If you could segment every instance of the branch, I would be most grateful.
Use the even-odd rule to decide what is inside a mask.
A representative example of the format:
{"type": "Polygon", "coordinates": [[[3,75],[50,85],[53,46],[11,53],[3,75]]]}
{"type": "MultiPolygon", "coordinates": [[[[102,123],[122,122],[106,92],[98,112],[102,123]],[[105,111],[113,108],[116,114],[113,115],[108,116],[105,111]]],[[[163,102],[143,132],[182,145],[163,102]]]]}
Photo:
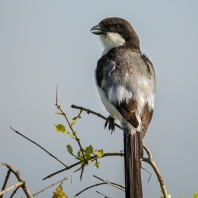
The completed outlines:
{"type": "MultiPolygon", "coordinates": [[[[81,164],[80,160],[79,162],[73,164],[69,166],[67,166],[67,168],[62,169],[49,175],[42,179],[44,180],[49,178],[59,173],[70,169],[80,164],[81,164]]],[[[103,153],[105,154],[101,157],[104,158],[102,157],[113,156],[120,156],[120,157],[124,156],[124,153],[116,152],[118,153],[103,153]]],[[[90,160],[90,161],[97,157],[97,155],[95,155],[91,157],[90,160]]]]}
{"type": "MultiPolygon", "coordinates": [[[[143,161],[144,161],[150,164],[154,170],[157,176],[160,183],[161,188],[164,196],[166,198],[168,198],[168,194],[167,192],[165,183],[159,170],[156,165],[151,153],[151,151],[146,147],[147,146],[143,144],[143,146],[147,153],[149,158],[143,158],[142,162],[143,161]]],[[[107,118],[100,114],[89,109],[83,108],[85,107],[81,107],[74,105],[73,105],[70,107],[77,109],[79,109],[85,111],[89,114],[90,113],[95,115],[107,121],[108,121],[108,118],[107,118]]],[[[119,125],[115,123],[115,126],[121,129],[122,131],[122,129],[119,125]]]]}
{"type": "MultiPolygon", "coordinates": [[[[89,109],[83,108],[85,107],[80,107],[75,105],[71,105],[72,108],[79,109],[85,111],[89,114],[90,113],[95,115],[107,121],[108,123],[109,121],[110,120],[99,113],[93,111],[89,109]]],[[[121,126],[115,123],[113,124],[118,128],[122,130],[121,126]]]]}
{"type": "Polygon", "coordinates": [[[68,179],[66,176],[65,178],[64,178],[61,180],[55,183],[54,183],[51,185],[45,188],[34,194],[33,195],[34,197],[40,193],[44,192],[44,191],[53,186],[59,183],[61,183],[68,179]]]}
{"type": "Polygon", "coordinates": [[[79,195],[83,192],[91,188],[101,185],[105,184],[107,183],[100,183],[93,185],[86,188],[81,191],[74,196],[75,197],[79,195]]]}
{"type": "Polygon", "coordinates": [[[19,185],[13,192],[10,197],[11,198],[13,197],[16,192],[20,187],[19,185]]]}
{"type": "MultiPolygon", "coordinates": [[[[73,134],[74,135],[77,142],[80,148],[80,150],[82,154],[84,162],[85,164],[86,160],[84,154],[83,149],[81,145],[80,140],[76,135],[76,134],[73,128],[71,123],[69,121],[67,117],[65,112],[61,109],[61,107],[58,103],[58,87],[57,85],[56,92],[56,102],[55,104],[57,108],[62,114],[65,118],[73,134]]],[[[84,169],[82,168],[81,176],[80,177],[80,181],[82,178],[82,174],[84,169]]]]}
{"type": "Polygon", "coordinates": [[[168,198],[168,194],[165,183],[159,170],[157,167],[157,166],[152,155],[151,151],[144,145],[143,146],[148,155],[148,158],[145,158],[142,160],[150,164],[155,172],[157,176],[159,182],[164,196],[164,198],[168,198]]]}
{"type": "MultiPolygon", "coordinates": [[[[148,181],[149,182],[152,175],[152,173],[142,166],[141,167],[141,168],[150,174],[148,181]]],[[[141,160],[144,161],[144,160],[145,159],[141,160]]]]}
{"type": "Polygon", "coordinates": [[[92,176],[106,183],[107,184],[119,189],[120,190],[125,191],[125,187],[124,187],[120,185],[112,182],[110,182],[106,180],[104,180],[94,175],[92,176]]]}
{"type": "Polygon", "coordinates": [[[125,191],[125,188],[122,186],[118,184],[104,180],[94,175],[92,176],[94,177],[102,181],[103,181],[103,183],[99,183],[88,187],[84,189],[78,193],[73,197],[75,197],[79,195],[83,192],[91,188],[101,185],[107,184],[119,189],[120,190],[125,191]]]}
{"type": "Polygon", "coordinates": [[[105,198],[109,198],[109,197],[97,191],[96,192],[101,195],[105,198]]]}
{"type": "Polygon", "coordinates": [[[7,192],[13,189],[14,188],[16,188],[21,186],[25,183],[21,181],[22,182],[19,182],[12,186],[7,188],[4,190],[0,192],[0,195],[2,195],[7,192]]]}
{"type": "Polygon", "coordinates": [[[0,166],[4,166],[3,165],[7,167],[8,169],[14,173],[17,178],[19,182],[23,182],[23,185],[22,183],[21,187],[28,198],[33,198],[33,197],[30,191],[29,190],[29,189],[25,182],[18,171],[16,171],[14,167],[11,165],[7,163],[1,163],[0,166]]]}
{"type": "MultiPolygon", "coordinates": [[[[6,187],[7,183],[11,172],[9,169],[7,172],[7,174],[2,188],[2,192],[6,187]]],[[[0,197],[1,198],[3,198],[3,193],[0,197]]]]}
{"type": "Polygon", "coordinates": [[[65,164],[56,157],[49,152],[41,146],[35,142],[25,136],[19,132],[15,130],[11,127],[10,127],[12,130],[18,134],[31,142],[36,145],[43,150],[48,154],[59,162],[66,167],[68,166],[65,164]]]}

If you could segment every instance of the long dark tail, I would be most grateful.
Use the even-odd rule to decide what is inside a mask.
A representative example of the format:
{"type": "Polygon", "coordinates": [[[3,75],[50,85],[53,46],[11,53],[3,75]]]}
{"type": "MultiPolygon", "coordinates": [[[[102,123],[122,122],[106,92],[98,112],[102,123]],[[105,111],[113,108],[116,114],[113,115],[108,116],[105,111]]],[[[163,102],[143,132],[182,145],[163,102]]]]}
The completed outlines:
{"type": "Polygon", "coordinates": [[[125,198],[142,198],[143,196],[142,190],[141,173],[141,163],[140,159],[141,159],[143,154],[142,151],[142,143],[140,134],[137,132],[132,132],[133,129],[129,129],[128,127],[124,129],[124,150],[125,174],[125,198]]]}

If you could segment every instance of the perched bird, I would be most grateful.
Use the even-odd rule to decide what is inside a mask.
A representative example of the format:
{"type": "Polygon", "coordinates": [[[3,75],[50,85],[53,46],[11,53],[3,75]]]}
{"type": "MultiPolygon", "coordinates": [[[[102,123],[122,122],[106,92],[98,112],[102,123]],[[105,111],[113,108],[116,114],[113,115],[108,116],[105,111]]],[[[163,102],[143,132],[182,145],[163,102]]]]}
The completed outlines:
{"type": "Polygon", "coordinates": [[[110,120],[109,129],[114,130],[114,125],[113,123],[114,119],[118,119],[123,129],[125,135],[134,135],[135,137],[132,144],[139,144],[138,148],[134,146],[134,158],[140,159],[143,157],[142,140],[146,133],[153,114],[155,95],[155,73],[153,65],[147,56],[140,51],[140,44],[138,36],[129,22],[121,18],[114,17],[110,18],[107,18],[101,21],[98,25],[94,26],[90,31],[94,34],[99,35],[101,41],[104,47],[104,50],[101,57],[98,61],[95,71],[95,81],[103,104],[110,115],[109,120],[110,120]]]}

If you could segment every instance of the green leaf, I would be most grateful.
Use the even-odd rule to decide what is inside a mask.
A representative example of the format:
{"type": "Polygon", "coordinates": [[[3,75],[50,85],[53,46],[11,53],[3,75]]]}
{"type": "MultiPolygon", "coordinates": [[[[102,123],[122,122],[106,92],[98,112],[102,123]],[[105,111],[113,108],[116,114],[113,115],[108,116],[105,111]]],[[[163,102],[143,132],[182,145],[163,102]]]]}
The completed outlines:
{"type": "Polygon", "coordinates": [[[72,119],[71,123],[72,121],[72,125],[77,124],[79,124],[79,122],[78,122],[74,119],[72,119]]]}
{"type": "Polygon", "coordinates": [[[99,169],[100,164],[101,163],[96,161],[94,165],[95,168],[99,169]]]}
{"type": "Polygon", "coordinates": [[[75,120],[80,119],[81,119],[81,115],[82,111],[81,109],[79,113],[76,117],[73,118],[71,122],[73,126],[73,124],[78,124],[80,123],[75,120]]]}
{"type": "Polygon", "coordinates": [[[88,163],[88,159],[89,160],[91,156],[89,152],[87,151],[85,154],[86,160],[88,163]]]}
{"type": "MultiPolygon", "coordinates": [[[[68,131],[67,130],[67,134],[69,134],[71,138],[76,139],[76,137],[68,131]]],[[[77,134],[77,132],[73,132],[76,134],[77,134]]]]}
{"type": "Polygon", "coordinates": [[[68,152],[71,154],[73,154],[73,150],[71,146],[72,145],[67,145],[66,147],[68,152]]]}
{"type": "Polygon", "coordinates": [[[66,127],[65,126],[61,124],[57,124],[57,126],[55,123],[54,128],[57,132],[66,133],[67,131],[66,127]]]}
{"type": "Polygon", "coordinates": [[[79,150],[77,153],[77,157],[80,158],[81,156],[81,154],[79,150]]]}
{"type": "Polygon", "coordinates": [[[93,154],[94,152],[93,146],[91,145],[89,145],[89,149],[88,149],[90,154],[93,154]]]}

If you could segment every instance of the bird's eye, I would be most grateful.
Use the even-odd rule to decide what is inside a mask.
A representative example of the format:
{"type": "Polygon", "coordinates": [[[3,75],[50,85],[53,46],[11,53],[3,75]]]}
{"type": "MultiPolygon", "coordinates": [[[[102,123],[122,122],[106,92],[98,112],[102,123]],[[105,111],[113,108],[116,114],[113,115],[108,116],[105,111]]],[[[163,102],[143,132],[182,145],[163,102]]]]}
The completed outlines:
{"type": "Polygon", "coordinates": [[[115,24],[117,25],[114,25],[114,29],[116,30],[120,30],[121,28],[119,24],[115,24]]]}

